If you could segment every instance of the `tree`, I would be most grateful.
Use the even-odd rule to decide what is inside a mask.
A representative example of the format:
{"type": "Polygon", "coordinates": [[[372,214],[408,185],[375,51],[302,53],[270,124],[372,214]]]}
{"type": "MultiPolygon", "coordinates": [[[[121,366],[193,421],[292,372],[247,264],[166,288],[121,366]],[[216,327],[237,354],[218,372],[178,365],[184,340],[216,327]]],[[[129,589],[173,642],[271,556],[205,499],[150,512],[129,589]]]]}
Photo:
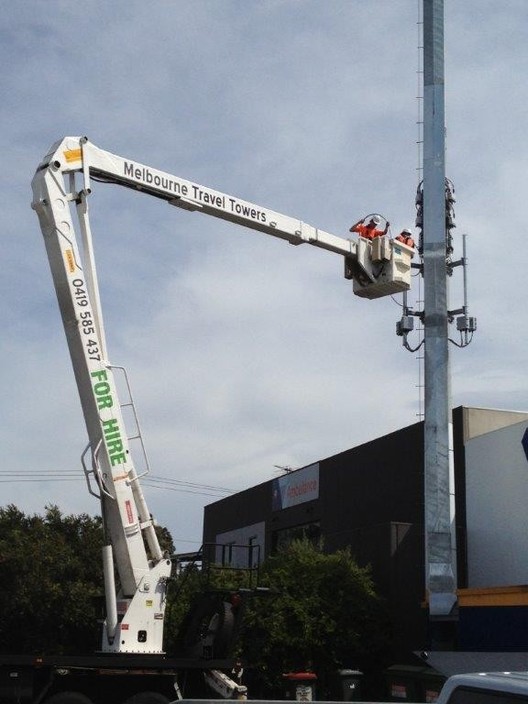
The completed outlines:
{"type": "Polygon", "coordinates": [[[255,600],[248,611],[241,645],[244,657],[258,674],[259,684],[278,695],[283,672],[313,670],[323,684],[340,668],[349,667],[368,669],[372,660],[380,661],[387,643],[388,632],[385,608],[375,592],[369,570],[358,566],[347,549],[326,555],[310,541],[296,541],[275,556],[270,557],[264,564],[261,574],[261,583],[273,588],[274,596],[255,600]]]}
{"type": "Polygon", "coordinates": [[[64,516],[55,505],[46,507],[45,517],[37,515],[27,516],[12,504],[0,510],[0,647],[10,652],[52,653],[92,652],[98,645],[100,630],[97,620],[101,615],[98,602],[102,594],[101,548],[103,543],[103,533],[100,517],[93,518],[85,514],[64,516]]]}
{"type": "MultiPolygon", "coordinates": [[[[100,648],[101,630],[100,620],[104,617],[104,592],[101,551],[104,541],[102,518],[85,515],[63,515],[56,505],[46,507],[44,516],[23,514],[14,504],[0,509],[0,651],[34,654],[69,654],[92,653],[100,648]]],[[[156,531],[162,550],[172,554],[174,548],[171,534],[166,528],[156,526],[156,531]]],[[[181,619],[180,613],[175,609],[175,621],[181,619]]],[[[186,607],[183,600],[179,612],[186,607]]]]}

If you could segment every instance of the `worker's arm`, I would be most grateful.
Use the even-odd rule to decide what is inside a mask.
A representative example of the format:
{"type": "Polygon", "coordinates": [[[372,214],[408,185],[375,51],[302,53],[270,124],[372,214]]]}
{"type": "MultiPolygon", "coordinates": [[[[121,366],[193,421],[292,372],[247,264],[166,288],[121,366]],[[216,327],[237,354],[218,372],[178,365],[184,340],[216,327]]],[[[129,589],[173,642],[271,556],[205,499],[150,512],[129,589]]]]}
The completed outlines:
{"type": "Polygon", "coordinates": [[[390,222],[388,221],[386,221],[386,225],[384,230],[383,233],[385,235],[386,235],[390,226],[390,222]]]}
{"type": "Polygon", "coordinates": [[[349,231],[352,232],[358,232],[358,227],[363,221],[363,219],[359,219],[355,224],[350,227],[349,231]]]}

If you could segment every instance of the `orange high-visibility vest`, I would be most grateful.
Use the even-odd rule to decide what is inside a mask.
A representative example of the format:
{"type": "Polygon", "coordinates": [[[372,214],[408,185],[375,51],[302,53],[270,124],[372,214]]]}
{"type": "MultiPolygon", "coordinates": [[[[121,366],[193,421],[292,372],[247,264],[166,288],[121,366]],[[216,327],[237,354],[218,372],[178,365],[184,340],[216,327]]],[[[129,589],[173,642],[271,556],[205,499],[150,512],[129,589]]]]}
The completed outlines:
{"type": "Polygon", "coordinates": [[[384,235],[384,232],[375,228],[366,226],[368,225],[361,224],[357,224],[353,229],[353,231],[358,233],[360,236],[370,240],[372,240],[377,237],[384,235]]]}
{"type": "Polygon", "coordinates": [[[413,238],[408,235],[404,234],[400,234],[395,238],[396,240],[401,242],[414,249],[415,245],[413,238]]]}

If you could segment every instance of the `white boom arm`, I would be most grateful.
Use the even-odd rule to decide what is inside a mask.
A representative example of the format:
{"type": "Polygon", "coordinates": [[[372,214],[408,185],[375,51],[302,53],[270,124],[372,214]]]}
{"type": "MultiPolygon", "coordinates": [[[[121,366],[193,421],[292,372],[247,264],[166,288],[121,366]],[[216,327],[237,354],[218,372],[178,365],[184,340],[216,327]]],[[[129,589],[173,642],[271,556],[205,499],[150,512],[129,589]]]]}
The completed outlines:
{"type": "Polygon", "coordinates": [[[157,197],[186,210],[202,212],[285,240],[295,245],[306,243],[344,256],[345,276],[354,280],[354,294],[374,299],[410,288],[411,249],[386,237],[378,238],[379,242],[346,239],[330,234],[301,221],[99,149],[83,137],[66,137],[53,145],[38,168],[32,182],[33,206],[39,217],[86,423],[92,459],[91,469],[85,471],[96,479],[108,541],[104,554],[107,612],[102,645],[104,651],[162,653],[166,584],[171,572],[171,561],[162,554],[132,459],[120,401],[116,389],[115,369],[108,359],[88,214],[87,198],[91,191],[91,180],[115,183],[157,197]],[[113,571],[114,562],[119,576],[120,590],[116,596],[113,571]],[[76,211],[82,241],[77,240],[73,219],[76,211]]]}

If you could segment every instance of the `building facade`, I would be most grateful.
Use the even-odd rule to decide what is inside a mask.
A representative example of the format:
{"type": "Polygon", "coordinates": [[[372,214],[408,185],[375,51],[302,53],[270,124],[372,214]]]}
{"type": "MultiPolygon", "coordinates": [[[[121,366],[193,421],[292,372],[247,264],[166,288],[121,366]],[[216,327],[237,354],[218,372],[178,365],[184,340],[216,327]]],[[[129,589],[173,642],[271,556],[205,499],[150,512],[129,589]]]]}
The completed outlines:
{"type": "MultiPolygon", "coordinates": [[[[348,546],[360,566],[370,565],[378,592],[387,601],[392,623],[393,659],[402,662],[412,659],[412,652],[425,647],[427,640],[427,621],[425,607],[423,423],[420,422],[286,474],[206,506],[204,517],[204,543],[217,543],[216,561],[240,567],[254,565],[295,538],[305,537],[321,542],[328,553],[348,546]]],[[[463,589],[528,583],[528,566],[516,549],[528,531],[528,512],[521,509],[528,504],[528,414],[460,407],[453,411],[458,587],[463,589]],[[514,516],[507,506],[515,507],[514,516]]]]}

